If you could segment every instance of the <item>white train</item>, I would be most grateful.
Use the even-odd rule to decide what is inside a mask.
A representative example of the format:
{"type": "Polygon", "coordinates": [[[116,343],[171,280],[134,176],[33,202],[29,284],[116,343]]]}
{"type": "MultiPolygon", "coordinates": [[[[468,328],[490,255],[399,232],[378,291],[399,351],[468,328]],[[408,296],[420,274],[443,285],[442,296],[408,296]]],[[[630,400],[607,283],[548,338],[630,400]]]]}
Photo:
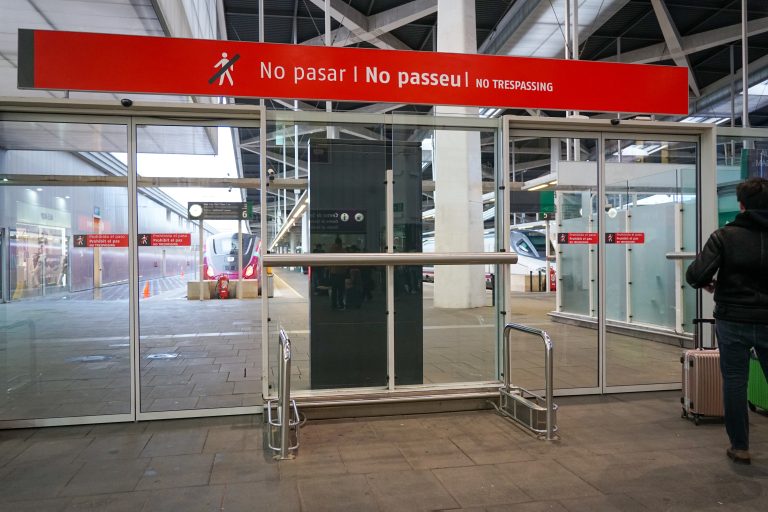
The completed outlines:
{"type": "MultiPolygon", "coordinates": [[[[511,275],[531,276],[535,279],[546,279],[546,235],[544,231],[533,229],[511,229],[510,234],[510,248],[518,254],[518,262],[510,267],[511,275]]],[[[491,252],[495,251],[495,232],[487,229],[484,234],[484,252],[491,252]]],[[[434,252],[434,234],[430,234],[423,237],[423,252],[434,252]]],[[[423,266],[423,281],[434,282],[434,268],[430,266],[423,266]]],[[[493,277],[495,270],[494,265],[487,265],[486,270],[486,284],[488,288],[492,287],[493,277]]],[[[556,276],[556,271],[554,262],[550,262],[550,273],[551,289],[555,290],[556,276]]],[[[555,251],[550,240],[550,254],[554,255],[555,251]]]]}

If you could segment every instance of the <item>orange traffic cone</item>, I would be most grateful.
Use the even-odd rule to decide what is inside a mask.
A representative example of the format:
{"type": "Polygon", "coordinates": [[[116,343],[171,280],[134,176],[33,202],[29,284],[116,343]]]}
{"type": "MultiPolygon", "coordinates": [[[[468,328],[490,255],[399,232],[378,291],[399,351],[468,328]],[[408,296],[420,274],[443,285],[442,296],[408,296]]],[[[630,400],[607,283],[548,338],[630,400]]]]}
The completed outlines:
{"type": "Polygon", "coordinates": [[[145,298],[149,298],[150,296],[150,284],[148,280],[145,284],[145,286],[143,292],[143,297],[145,298]]]}

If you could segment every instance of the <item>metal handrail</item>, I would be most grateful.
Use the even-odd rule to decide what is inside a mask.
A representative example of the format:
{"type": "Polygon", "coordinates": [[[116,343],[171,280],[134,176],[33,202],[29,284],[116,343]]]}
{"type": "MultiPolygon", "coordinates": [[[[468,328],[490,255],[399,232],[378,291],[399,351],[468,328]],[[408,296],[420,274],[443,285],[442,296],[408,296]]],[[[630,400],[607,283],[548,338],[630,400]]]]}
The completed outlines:
{"type": "Polygon", "coordinates": [[[477,264],[516,264],[519,256],[513,252],[489,253],[483,252],[469,252],[465,253],[326,253],[284,254],[265,254],[263,258],[265,267],[311,266],[348,266],[352,265],[367,266],[410,265],[454,265],[477,264]]]}
{"type": "Polygon", "coordinates": [[[555,432],[556,428],[553,421],[555,407],[553,400],[553,344],[547,332],[543,330],[515,323],[507,323],[504,328],[504,362],[503,366],[504,378],[504,389],[507,393],[511,393],[514,389],[511,382],[511,335],[512,331],[518,331],[539,336],[542,340],[545,346],[545,391],[546,421],[546,439],[551,440],[555,439],[555,432]]]}
{"type": "Polygon", "coordinates": [[[290,451],[298,449],[299,443],[298,435],[299,423],[299,417],[295,402],[290,397],[291,351],[291,342],[284,330],[280,327],[279,334],[280,358],[278,369],[278,393],[277,406],[278,418],[276,422],[272,417],[273,405],[273,400],[267,401],[267,412],[269,428],[268,444],[271,449],[280,452],[274,457],[279,460],[286,460],[294,458],[290,451]],[[273,427],[279,427],[279,445],[273,445],[273,427]],[[290,431],[292,427],[296,429],[296,443],[292,446],[290,442],[290,431]],[[291,421],[292,411],[295,417],[295,421],[291,421]]]}
{"type": "Polygon", "coordinates": [[[670,252],[665,254],[666,259],[671,260],[682,260],[695,259],[697,253],[691,252],[670,252]]]}
{"type": "Polygon", "coordinates": [[[279,381],[278,394],[281,416],[280,453],[280,458],[285,459],[289,458],[289,441],[290,419],[290,383],[291,361],[291,345],[290,340],[283,329],[280,329],[279,336],[280,351],[281,355],[279,369],[279,381]]]}

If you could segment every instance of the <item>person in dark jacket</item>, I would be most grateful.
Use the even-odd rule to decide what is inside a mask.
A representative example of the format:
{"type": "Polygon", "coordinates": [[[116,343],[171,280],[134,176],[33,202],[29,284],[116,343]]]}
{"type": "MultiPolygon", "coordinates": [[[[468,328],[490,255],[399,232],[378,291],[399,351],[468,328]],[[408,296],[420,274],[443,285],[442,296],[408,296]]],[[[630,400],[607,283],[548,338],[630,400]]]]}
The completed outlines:
{"type": "Polygon", "coordinates": [[[692,287],[714,292],[716,330],[720,355],[720,364],[723,382],[725,425],[731,444],[726,455],[736,463],[750,464],[749,441],[749,422],[747,402],[747,389],[750,349],[754,348],[764,372],[768,375],[768,180],[761,178],[751,178],[738,185],[736,194],[741,211],[732,222],[712,233],[702,250],[687,270],[686,280],[692,287]]]}

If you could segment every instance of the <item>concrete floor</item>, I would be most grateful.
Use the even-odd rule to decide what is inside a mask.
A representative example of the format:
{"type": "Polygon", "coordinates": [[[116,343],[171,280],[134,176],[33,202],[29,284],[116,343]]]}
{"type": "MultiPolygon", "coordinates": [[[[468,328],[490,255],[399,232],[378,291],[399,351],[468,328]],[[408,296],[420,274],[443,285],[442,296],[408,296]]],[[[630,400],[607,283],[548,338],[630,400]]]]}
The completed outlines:
{"type": "Polygon", "coordinates": [[[679,395],[673,392],[558,398],[561,440],[553,443],[536,440],[491,411],[310,421],[301,429],[301,448],[296,460],[275,462],[263,447],[263,430],[260,416],[248,416],[0,431],[0,512],[141,511],[391,511],[462,510],[485,511],[732,511],[765,510],[768,502],[768,417],[751,413],[753,466],[735,466],[725,458],[726,438],[722,423],[695,425],[679,417],[679,395]]]}

